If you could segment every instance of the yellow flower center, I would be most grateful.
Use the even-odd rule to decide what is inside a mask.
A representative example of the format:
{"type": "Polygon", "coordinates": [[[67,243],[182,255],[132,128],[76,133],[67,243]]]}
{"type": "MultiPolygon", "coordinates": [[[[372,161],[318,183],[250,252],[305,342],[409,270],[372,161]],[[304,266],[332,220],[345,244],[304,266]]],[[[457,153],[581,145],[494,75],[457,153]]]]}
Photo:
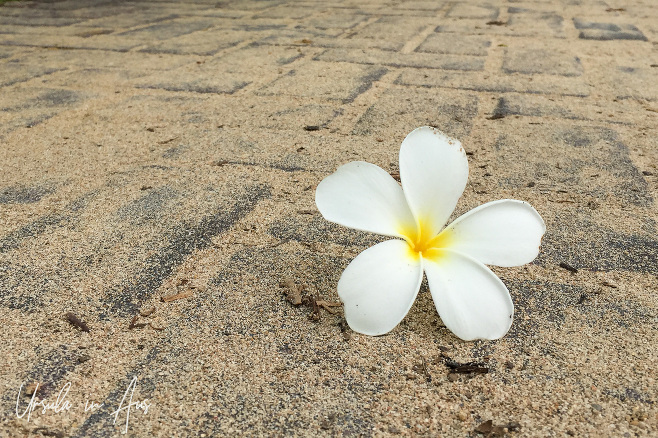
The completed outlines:
{"type": "Polygon", "coordinates": [[[452,233],[447,229],[442,230],[439,234],[435,235],[431,234],[430,228],[425,220],[420,220],[417,226],[411,225],[403,226],[400,231],[409,245],[411,251],[417,255],[422,255],[426,257],[438,255],[436,251],[430,251],[448,247],[452,239],[452,233]]]}

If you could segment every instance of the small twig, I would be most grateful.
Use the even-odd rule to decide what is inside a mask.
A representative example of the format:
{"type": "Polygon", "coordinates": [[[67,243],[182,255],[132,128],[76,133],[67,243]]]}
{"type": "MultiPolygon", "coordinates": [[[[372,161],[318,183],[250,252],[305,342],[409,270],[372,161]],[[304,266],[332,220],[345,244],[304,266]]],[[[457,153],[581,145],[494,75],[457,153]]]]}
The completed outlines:
{"type": "Polygon", "coordinates": [[[173,295],[165,296],[162,297],[161,300],[166,303],[177,300],[187,298],[193,295],[193,294],[191,290],[187,290],[173,295]]]}
{"type": "Polygon", "coordinates": [[[138,315],[134,315],[128,327],[128,329],[141,328],[145,327],[148,324],[144,323],[136,323],[136,322],[138,319],[139,315],[137,314],[138,315]]]}
{"type": "Polygon", "coordinates": [[[160,141],[157,143],[161,145],[169,143],[179,138],[179,136],[178,136],[171,138],[167,140],[160,141]]]}
{"type": "Polygon", "coordinates": [[[337,310],[333,309],[333,307],[339,307],[342,305],[341,303],[325,301],[326,300],[318,300],[317,299],[316,304],[328,312],[332,314],[336,314],[337,310]]]}
{"type": "Polygon", "coordinates": [[[67,319],[69,323],[77,327],[83,331],[86,332],[90,332],[90,329],[86,323],[79,319],[76,315],[71,312],[67,312],[66,315],[67,319]]]}

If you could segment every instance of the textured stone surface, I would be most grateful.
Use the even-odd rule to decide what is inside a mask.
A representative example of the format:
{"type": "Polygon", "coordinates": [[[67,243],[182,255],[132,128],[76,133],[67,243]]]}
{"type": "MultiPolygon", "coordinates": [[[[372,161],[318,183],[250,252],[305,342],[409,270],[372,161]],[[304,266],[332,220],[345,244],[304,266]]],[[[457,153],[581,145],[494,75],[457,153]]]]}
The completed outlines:
{"type": "Polygon", "coordinates": [[[556,0],[431,1],[373,0],[292,1],[157,0],[34,0],[5,2],[0,7],[0,346],[0,436],[122,437],[127,413],[113,414],[136,376],[135,400],[149,399],[148,413],[132,407],[126,436],[475,436],[484,422],[508,428],[507,436],[654,436],[657,429],[658,239],[656,200],[658,193],[658,13],[652,1],[556,0]],[[432,125],[459,139],[468,153],[470,180],[453,216],[491,200],[510,198],[529,201],[544,218],[548,228],[537,260],[523,267],[492,269],[508,287],[516,308],[511,331],[499,341],[462,342],[443,327],[425,282],[408,316],[389,335],[373,338],[350,332],[338,307],[335,314],[290,305],[279,282],[288,278],[324,299],[337,302],[336,285],[345,266],[364,249],[387,238],[340,227],[323,219],[313,203],[316,185],[339,166],[355,159],[375,163],[390,172],[398,171],[398,147],[406,134],[420,125],[432,125]],[[36,399],[54,401],[68,382],[70,410],[17,417],[16,401],[23,411],[30,401],[24,389],[39,383],[36,399]],[[485,363],[488,374],[451,374],[445,360],[485,363]],[[89,326],[88,333],[68,322],[70,311],[89,326]],[[105,404],[99,410],[85,410],[85,401],[105,404]]]}

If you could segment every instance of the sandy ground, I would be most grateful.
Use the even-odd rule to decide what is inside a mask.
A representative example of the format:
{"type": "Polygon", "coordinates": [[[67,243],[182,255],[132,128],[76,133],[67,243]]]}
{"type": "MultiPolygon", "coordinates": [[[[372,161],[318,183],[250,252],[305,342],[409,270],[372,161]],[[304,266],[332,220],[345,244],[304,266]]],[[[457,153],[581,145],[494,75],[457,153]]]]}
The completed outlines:
{"type": "Polygon", "coordinates": [[[0,7],[0,331],[0,435],[10,437],[201,436],[546,436],[613,437],[658,436],[658,323],[658,244],[655,201],[658,193],[658,10],[652,0],[470,1],[171,1],[66,0],[8,2],[0,7]],[[493,268],[510,290],[515,306],[514,324],[501,341],[461,342],[442,325],[425,284],[407,318],[387,336],[367,337],[348,330],[339,307],[313,309],[312,300],[337,301],[336,285],[344,268],[357,254],[383,238],[326,223],[314,205],[315,186],[341,164],[362,159],[396,173],[399,145],[408,131],[429,124],[460,140],[469,154],[470,180],[454,216],[490,200],[509,198],[529,201],[545,219],[548,229],[538,259],[520,268],[493,268]],[[304,288],[305,304],[294,306],[285,297],[290,283],[304,288]]]}

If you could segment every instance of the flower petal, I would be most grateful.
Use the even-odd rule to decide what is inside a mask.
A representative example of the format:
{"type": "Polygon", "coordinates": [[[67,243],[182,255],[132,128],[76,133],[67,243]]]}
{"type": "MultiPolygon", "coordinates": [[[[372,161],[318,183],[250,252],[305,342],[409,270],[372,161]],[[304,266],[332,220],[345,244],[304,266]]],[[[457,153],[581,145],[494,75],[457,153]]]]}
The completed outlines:
{"type": "Polygon", "coordinates": [[[538,254],[542,236],[547,231],[543,220],[536,210],[526,202],[514,200],[500,200],[484,204],[468,212],[457,219],[444,230],[448,237],[449,249],[468,255],[485,264],[508,267],[521,265],[531,262],[538,254]]]}
{"type": "Polygon", "coordinates": [[[430,250],[430,257],[423,257],[423,264],[432,296],[439,315],[446,327],[463,340],[486,339],[498,339],[505,335],[511,326],[514,308],[508,290],[499,278],[484,265],[472,258],[449,250],[430,250]]]}
{"type": "Polygon", "coordinates": [[[468,176],[468,162],[464,151],[459,141],[450,138],[434,128],[428,127],[422,127],[416,129],[409,134],[402,143],[400,153],[400,172],[402,184],[407,201],[422,230],[424,236],[433,237],[443,228],[465,188],[468,176]]]}
{"type": "Polygon", "coordinates": [[[338,168],[336,172],[324,179],[318,186],[316,190],[316,204],[322,215],[329,221],[355,229],[391,236],[404,238],[402,231],[415,223],[400,186],[387,172],[375,165],[364,162],[351,162],[338,168]]]}
{"type": "Polygon", "coordinates": [[[348,266],[343,273],[338,283],[338,293],[344,305],[345,316],[349,325],[354,331],[369,335],[381,335],[387,333],[397,326],[410,309],[417,295],[422,279],[422,266],[421,257],[410,249],[406,242],[399,240],[390,240],[378,244],[360,253],[348,266]]]}

